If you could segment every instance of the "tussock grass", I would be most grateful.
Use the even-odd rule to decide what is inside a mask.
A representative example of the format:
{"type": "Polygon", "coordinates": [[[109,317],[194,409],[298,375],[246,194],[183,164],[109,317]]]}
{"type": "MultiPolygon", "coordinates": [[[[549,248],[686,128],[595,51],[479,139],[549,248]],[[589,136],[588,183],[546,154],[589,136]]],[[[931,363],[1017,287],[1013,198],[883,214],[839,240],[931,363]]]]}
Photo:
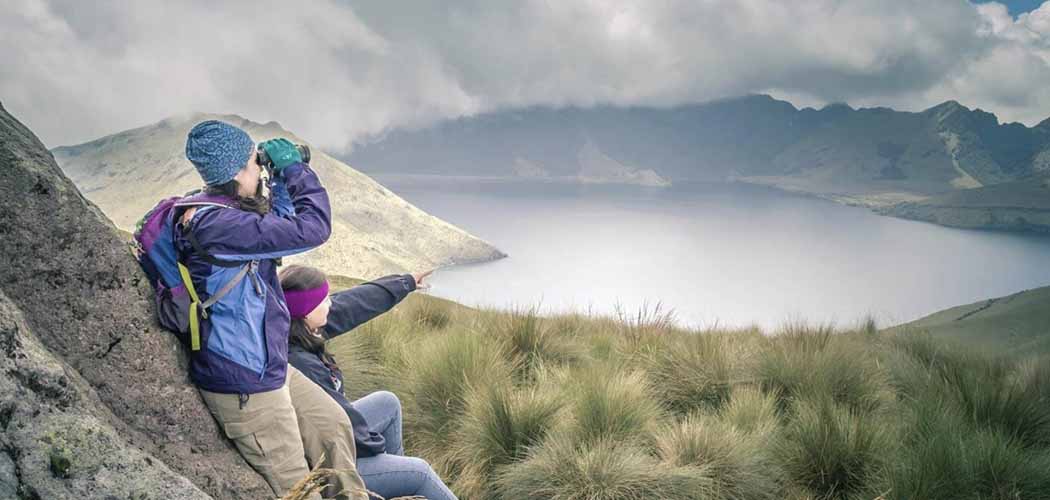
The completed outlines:
{"type": "Polygon", "coordinates": [[[663,416],[661,407],[651,396],[651,388],[646,381],[643,373],[635,371],[620,371],[609,365],[599,365],[575,372],[567,395],[571,400],[571,434],[575,442],[590,444],[605,440],[648,442],[663,416]]]}
{"type": "Polygon", "coordinates": [[[564,402],[560,393],[552,385],[539,385],[534,387],[518,390],[494,386],[474,391],[468,396],[467,409],[455,444],[457,461],[464,464],[464,469],[453,486],[464,495],[471,498],[490,498],[489,493],[494,490],[493,475],[496,468],[522,460],[531,448],[539,444],[559,420],[558,415],[564,407],[564,402]]]}
{"type": "Polygon", "coordinates": [[[408,312],[415,323],[423,328],[437,330],[443,329],[452,323],[454,316],[454,308],[450,303],[435,301],[420,301],[410,305],[411,307],[408,312]]]}
{"type": "Polygon", "coordinates": [[[636,500],[657,498],[669,500],[678,499],[705,499],[710,497],[712,483],[705,470],[693,467],[669,467],[642,450],[625,443],[602,439],[583,446],[575,445],[570,437],[554,436],[525,460],[503,469],[497,479],[497,491],[500,498],[528,500],[636,500]]]}
{"type": "Polygon", "coordinates": [[[661,430],[657,438],[657,455],[667,464],[673,467],[694,466],[704,471],[712,480],[709,498],[721,500],[757,500],[781,498],[781,481],[782,473],[774,459],[770,445],[770,434],[749,433],[717,418],[705,415],[692,415],[661,430]]]}
{"type": "Polygon", "coordinates": [[[588,330],[593,322],[593,319],[579,312],[571,312],[554,315],[549,318],[552,332],[558,337],[563,338],[574,338],[578,337],[588,330]]]}
{"type": "Polygon", "coordinates": [[[825,397],[814,400],[799,400],[794,403],[793,417],[785,426],[776,447],[780,461],[790,479],[823,498],[845,499],[863,495],[873,498],[878,495],[878,488],[886,475],[887,458],[894,454],[895,430],[892,423],[873,415],[854,411],[825,397]]]}
{"type": "Polygon", "coordinates": [[[1025,446],[1050,446],[1050,407],[1047,396],[1050,385],[1050,369],[1045,358],[1030,359],[1017,366],[1005,358],[990,357],[977,352],[950,345],[941,345],[926,335],[901,335],[890,340],[892,344],[926,370],[925,376],[913,366],[910,373],[906,371],[901,377],[909,377],[904,384],[913,398],[928,397],[929,393],[941,394],[978,428],[995,430],[1025,446]]]}
{"type": "Polygon", "coordinates": [[[927,399],[915,402],[910,417],[911,423],[904,447],[898,456],[891,479],[889,499],[923,498],[932,500],[966,498],[1014,499],[1019,498],[1050,498],[1050,456],[1046,449],[1026,448],[1018,441],[997,431],[977,428],[950,402],[937,399],[927,399]]]}
{"type": "Polygon", "coordinates": [[[732,386],[749,380],[746,371],[746,364],[752,355],[742,340],[733,338],[728,334],[703,333],[688,335],[660,349],[648,353],[647,370],[653,389],[661,401],[670,411],[683,415],[702,409],[718,409],[728,400],[732,386]]]}
{"type": "Polygon", "coordinates": [[[578,313],[543,316],[534,307],[509,310],[473,309],[425,295],[413,295],[396,309],[329,343],[345,372],[347,392],[354,398],[376,389],[394,390],[404,403],[406,451],[428,460],[463,500],[572,499],[835,499],[1050,498],[1050,358],[1015,360],[991,357],[917,333],[880,333],[870,317],[847,329],[794,322],[769,335],[756,328],[691,330],[677,326],[673,314],[658,305],[604,317],[578,313]]]}
{"type": "Polygon", "coordinates": [[[402,400],[406,401],[405,416],[405,429],[406,443],[413,439],[431,460],[435,468],[454,472],[457,466],[451,461],[449,440],[459,425],[466,408],[468,394],[473,390],[480,390],[487,386],[509,386],[513,369],[499,345],[478,335],[464,332],[456,335],[430,336],[411,355],[406,356],[404,370],[401,374],[402,400]]]}
{"type": "Polygon", "coordinates": [[[777,395],[778,411],[785,412],[792,408],[793,403],[804,397],[827,397],[856,411],[872,412],[884,407],[893,397],[885,371],[870,355],[870,347],[852,338],[844,337],[836,338],[833,330],[826,326],[811,328],[790,324],[780,335],[770,338],[767,347],[760,353],[756,371],[760,385],[765,391],[777,395]]]}
{"type": "Polygon", "coordinates": [[[865,335],[872,336],[877,335],[879,331],[877,322],[872,315],[868,315],[862,319],[858,328],[858,332],[865,335]]]}
{"type": "Polygon", "coordinates": [[[673,309],[665,309],[660,301],[651,305],[646,301],[635,313],[628,312],[620,303],[614,306],[620,336],[629,342],[636,344],[642,343],[655,337],[661,337],[674,330],[677,322],[677,316],[673,309]]]}
{"type": "Polygon", "coordinates": [[[571,329],[564,329],[567,325],[562,322],[560,330],[555,330],[548,320],[539,316],[535,307],[525,309],[516,309],[504,314],[496,315],[489,330],[505,342],[511,360],[519,370],[519,375],[525,377],[531,376],[538,367],[545,365],[571,364],[578,363],[585,355],[584,349],[576,342],[571,329]]]}
{"type": "Polygon", "coordinates": [[[722,408],[720,414],[725,421],[745,433],[752,433],[764,436],[771,435],[776,429],[778,423],[777,412],[777,399],[771,395],[764,393],[756,388],[748,386],[739,386],[733,389],[729,402],[722,408]]]}

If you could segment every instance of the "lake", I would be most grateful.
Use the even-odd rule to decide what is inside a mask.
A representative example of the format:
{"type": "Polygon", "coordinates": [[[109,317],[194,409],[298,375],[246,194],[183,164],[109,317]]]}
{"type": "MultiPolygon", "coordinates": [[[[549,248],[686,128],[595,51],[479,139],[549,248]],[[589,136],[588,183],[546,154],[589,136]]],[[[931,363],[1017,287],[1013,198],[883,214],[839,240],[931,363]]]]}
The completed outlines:
{"type": "Polygon", "coordinates": [[[734,184],[679,184],[667,189],[622,186],[376,175],[378,181],[420,208],[492,243],[510,257],[489,263],[449,267],[434,272],[432,294],[470,305],[505,307],[539,306],[544,313],[574,310],[610,315],[617,305],[629,313],[659,303],[674,310],[681,325],[697,327],[758,325],[769,330],[790,320],[853,326],[870,313],[881,327],[912,320],[941,309],[1050,284],[1050,237],[957,229],[875,215],[867,210],[784,193],[764,187],[734,184]]]}

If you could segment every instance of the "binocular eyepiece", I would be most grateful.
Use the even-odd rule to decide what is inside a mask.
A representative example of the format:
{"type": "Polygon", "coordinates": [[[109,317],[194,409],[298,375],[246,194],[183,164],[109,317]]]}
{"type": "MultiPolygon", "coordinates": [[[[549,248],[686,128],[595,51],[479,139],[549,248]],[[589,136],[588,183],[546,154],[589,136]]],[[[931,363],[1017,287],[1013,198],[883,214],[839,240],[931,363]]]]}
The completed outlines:
{"type": "MultiPolygon", "coordinates": [[[[273,167],[272,161],[266,151],[261,146],[257,148],[257,164],[268,169],[273,167]]],[[[295,146],[302,158],[303,163],[309,164],[310,160],[310,151],[309,146],[297,144],[295,146]]]]}

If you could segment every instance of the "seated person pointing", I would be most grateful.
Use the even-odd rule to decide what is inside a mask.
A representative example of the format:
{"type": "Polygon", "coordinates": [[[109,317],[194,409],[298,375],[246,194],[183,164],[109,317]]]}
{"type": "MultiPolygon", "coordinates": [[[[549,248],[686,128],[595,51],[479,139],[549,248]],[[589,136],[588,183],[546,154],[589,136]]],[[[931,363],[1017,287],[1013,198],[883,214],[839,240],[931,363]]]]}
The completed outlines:
{"type": "Polygon", "coordinates": [[[368,489],[386,498],[417,495],[433,500],[455,500],[455,496],[425,461],[418,458],[403,456],[401,407],[396,395],[386,391],[375,392],[351,403],[344,394],[342,373],[334,358],[325,349],[326,340],[342,334],[391,309],[412,291],[425,286],[421,281],[430,273],[395,275],[384,277],[329,296],[327,277],[322,271],[312,267],[289,265],[280,271],[279,275],[291,318],[289,342],[289,363],[320,386],[345,410],[351,421],[357,454],[357,470],[368,489]]]}

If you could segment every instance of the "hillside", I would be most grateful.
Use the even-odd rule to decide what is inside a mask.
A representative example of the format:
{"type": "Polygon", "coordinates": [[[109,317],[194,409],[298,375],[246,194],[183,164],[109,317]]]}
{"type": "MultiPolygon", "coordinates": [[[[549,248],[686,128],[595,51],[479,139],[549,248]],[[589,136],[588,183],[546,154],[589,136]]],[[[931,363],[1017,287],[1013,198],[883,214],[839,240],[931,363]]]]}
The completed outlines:
{"type": "MultiPolygon", "coordinates": [[[[446,121],[420,130],[393,130],[357,145],[348,159],[369,173],[459,175],[507,178],[554,178],[581,183],[585,177],[584,152],[598,152],[611,164],[626,166],[636,172],[646,171],[669,183],[684,181],[736,181],[764,184],[846,203],[882,208],[902,202],[917,202],[936,195],[1001,184],[1021,195],[1031,178],[1050,168],[1050,119],[1032,128],[1017,123],[1000,124],[994,115],[950,101],[920,112],[903,112],[885,108],[855,109],[843,104],[801,109],[763,94],[671,108],[536,108],[492,113],[446,121]]],[[[1041,218],[1038,226],[1050,228],[1041,218]]]]}
{"type": "MultiPolygon", "coordinates": [[[[326,245],[305,254],[288,258],[288,262],[308,263],[334,273],[367,276],[434,268],[451,264],[477,262],[500,258],[505,255],[489,244],[415,207],[360,172],[312,147],[312,164],[329,192],[333,213],[333,234],[326,245]]],[[[118,133],[79,145],[53,148],[54,159],[82,193],[102,210],[121,229],[131,231],[140,217],[160,199],[185,193],[202,185],[199,176],[184,155],[185,137],[194,124],[207,119],[221,119],[244,128],[256,142],[275,137],[287,137],[298,143],[310,144],[276,123],[258,124],[234,115],[193,114],[185,117],[170,118],[151,125],[118,133]]]]}
{"type": "Polygon", "coordinates": [[[1021,357],[1039,356],[1050,353],[1050,287],[1043,287],[1013,294],[1008,296],[989,299],[940,311],[914,321],[888,329],[887,333],[912,332],[926,332],[937,338],[971,346],[989,352],[1021,357]]]}

